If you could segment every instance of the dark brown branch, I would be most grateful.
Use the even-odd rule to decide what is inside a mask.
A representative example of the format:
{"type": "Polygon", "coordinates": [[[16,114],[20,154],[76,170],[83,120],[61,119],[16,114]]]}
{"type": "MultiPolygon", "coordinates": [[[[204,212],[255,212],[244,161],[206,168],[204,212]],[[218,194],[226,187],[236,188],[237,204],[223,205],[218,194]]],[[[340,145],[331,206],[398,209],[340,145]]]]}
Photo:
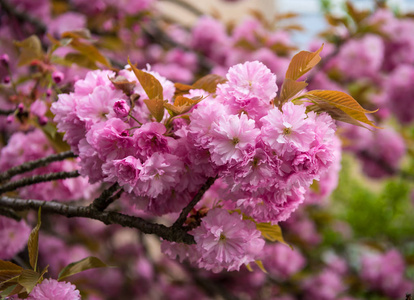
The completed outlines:
{"type": "Polygon", "coordinates": [[[14,113],[16,109],[4,110],[0,109],[0,115],[4,115],[7,116],[14,113]]]}
{"type": "Polygon", "coordinates": [[[153,234],[157,235],[165,240],[173,242],[191,244],[195,243],[193,236],[189,235],[185,230],[171,227],[167,227],[163,225],[151,223],[141,218],[127,215],[111,211],[99,211],[88,206],[74,206],[52,201],[28,200],[13,198],[5,196],[0,196],[0,206],[17,211],[38,210],[40,206],[42,209],[42,213],[52,213],[61,215],[69,218],[74,217],[88,218],[98,220],[107,225],[116,224],[126,227],[135,228],[146,234],[153,234]]]}
{"type": "Polygon", "coordinates": [[[163,0],[161,1],[169,2],[173,3],[183,8],[196,15],[196,16],[200,16],[204,14],[201,10],[191,4],[190,3],[183,0],[163,0]]]}
{"type": "Polygon", "coordinates": [[[377,157],[372,156],[369,152],[365,151],[361,151],[356,154],[361,158],[366,159],[371,161],[378,165],[378,166],[386,172],[389,176],[395,175],[399,176],[404,179],[409,180],[413,180],[414,182],[414,175],[406,171],[395,168],[390,165],[384,160],[377,157]]]}
{"type": "Polygon", "coordinates": [[[180,215],[176,221],[174,223],[172,227],[177,228],[181,228],[185,222],[189,213],[200,200],[207,190],[213,185],[215,181],[218,177],[217,176],[215,177],[210,177],[206,182],[200,189],[189,204],[181,211],[180,215]]]}
{"type": "Polygon", "coordinates": [[[103,211],[116,199],[112,199],[112,197],[111,197],[120,187],[118,183],[114,183],[112,186],[102,192],[103,193],[90,204],[90,207],[99,211],[103,211]]]}
{"type": "Polygon", "coordinates": [[[25,22],[29,23],[35,27],[36,33],[41,34],[42,34],[46,33],[47,29],[45,24],[44,24],[39,20],[31,15],[25,12],[16,10],[15,8],[6,1],[4,0],[0,0],[0,5],[3,10],[10,16],[14,17],[20,22],[25,22]]]}
{"type": "Polygon", "coordinates": [[[39,183],[57,180],[77,177],[80,176],[79,172],[77,171],[72,171],[70,172],[62,172],[52,173],[41,175],[37,175],[21,179],[21,180],[14,181],[4,185],[0,187],[0,194],[2,194],[6,192],[12,191],[22,187],[39,183]]]}
{"type": "Polygon", "coordinates": [[[21,217],[16,214],[13,210],[6,208],[0,207],[0,215],[2,215],[9,218],[13,219],[17,221],[20,221],[21,219],[21,217]]]}
{"type": "Polygon", "coordinates": [[[77,156],[74,153],[70,151],[66,151],[61,153],[55,154],[36,160],[26,162],[18,166],[12,168],[3,173],[0,174],[0,182],[2,182],[6,180],[8,180],[12,177],[18,174],[20,174],[33,170],[37,168],[45,166],[53,162],[57,161],[61,161],[68,158],[73,158],[77,156]]]}
{"type": "MultiPolygon", "coordinates": [[[[163,45],[165,47],[170,47],[179,48],[183,50],[193,52],[193,50],[182,44],[176,42],[162,30],[156,21],[152,21],[150,26],[142,26],[141,28],[150,40],[154,43],[163,45]]],[[[209,58],[204,55],[197,53],[196,52],[197,56],[199,65],[204,69],[208,71],[212,69],[214,64],[209,60],[209,58]]]]}
{"type": "Polygon", "coordinates": [[[239,298],[231,294],[229,290],[224,287],[223,284],[218,281],[214,281],[207,277],[198,275],[198,270],[195,269],[187,263],[184,263],[185,266],[187,270],[191,273],[191,277],[196,284],[204,290],[209,297],[218,296],[219,296],[223,299],[228,300],[235,300],[239,299],[239,298]]]}

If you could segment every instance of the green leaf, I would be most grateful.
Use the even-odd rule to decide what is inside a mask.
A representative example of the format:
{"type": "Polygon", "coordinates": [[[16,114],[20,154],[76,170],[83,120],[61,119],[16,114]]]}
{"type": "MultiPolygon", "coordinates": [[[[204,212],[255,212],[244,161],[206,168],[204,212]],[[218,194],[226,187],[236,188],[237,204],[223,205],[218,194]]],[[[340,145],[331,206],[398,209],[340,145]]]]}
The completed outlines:
{"type": "Polygon", "coordinates": [[[38,213],[38,218],[36,227],[33,229],[29,237],[28,243],[28,247],[29,257],[30,264],[34,271],[36,271],[37,267],[38,255],[38,246],[39,232],[41,224],[41,208],[40,206],[38,213]]]}
{"type": "Polygon", "coordinates": [[[281,86],[280,103],[281,105],[298,94],[301,91],[308,85],[305,81],[302,81],[298,82],[293,80],[289,78],[286,78],[283,83],[282,88],[281,86]]]}
{"type": "Polygon", "coordinates": [[[130,62],[129,58],[128,57],[128,62],[132,69],[132,70],[143,88],[145,91],[149,99],[156,99],[163,100],[163,88],[160,82],[151,74],[143,71],[137,68],[130,62]]]}
{"type": "MultiPolygon", "coordinates": [[[[264,267],[262,261],[260,260],[256,260],[255,263],[263,272],[267,274],[268,273],[264,267]]],[[[253,269],[250,264],[245,264],[245,265],[248,270],[248,271],[253,272],[253,269]]]]}
{"type": "Polygon", "coordinates": [[[41,275],[33,270],[27,269],[22,272],[18,279],[18,283],[26,289],[27,293],[30,293],[40,280],[41,279],[41,275]]]}
{"type": "Polygon", "coordinates": [[[98,268],[109,267],[99,259],[95,257],[91,256],[76,262],[74,262],[68,265],[59,273],[58,280],[59,281],[65,278],[86,270],[96,268],[98,268]]]}
{"type": "Polygon", "coordinates": [[[151,114],[157,121],[157,122],[161,122],[164,116],[164,100],[155,98],[157,99],[147,99],[142,101],[145,103],[151,114]]]}
{"type": "Polygon", "coordinates": [[[314,52],[302,51],[295,55],[292,59],[290,63],[285,77],[295,81],[305,74],[309,71],[320,62],[321,58],[319,55],[323,48],[323,44],[318,50],[314,52]]]}
{"type": "Polygon", "coordinates": [[[20,271],[14,270],[7,270],[3,271],[0,271],[0,289],[2,289],[4,288],[4,284],[11,282],[17,282],[17,279],[20,275],[23,270],[18,270],[20,271]]]}
{"type": "Polygon", "coordinates": [[[18,66],[21,66],[29,64],[34,60],[37,59],[42,59],[43,57],[43,52],[40,39],[35,35],[33,35],[29,37],[22,41],[14,41],[15,46],[16,46],[21,49],[20,50],[20,55],[18,61],[18,66]]]}
{"type": "Polygon", "coordinates": [[[255,262],[258,267],[265,273],[267,274],[268,273],[266,269],[265,269],[261,260],[256,260],[255,262]]]}
{"type": "Polygon", "coordinates": [[[378,110],[373,111],[369,111],[363,108],[354,98],[347,94],[339,91],[313,90],[301,96],[300,98],[306,98],[310,100],[315,104],[322,108],[334,118],[338,119],[339,116],[340,120],[350,123],[360,125],[359,122],[367,124],[375,128],[379,128],[371,121],[366,117],[365,113],[374,113],[378,110]],[[333,105],[335,109],[331,109],[333,105]],[[343,117],[345,113],[346,117],[343,117]]]}
{"type": "Polygon", "coordinates": [[[72,63],[74,63],[82,67],[89,69],[94,70],[98,69],[98,67],[94,61],[87,56],[81,53],[70,53],[66,54],[64,59],[69,62],[72,63]]]}
{"type": "Polygon", "coordinates": [[[17,265],[13,263],[8,261],[0,260],[0,271],[8,270],[15,271],[20,271],[24,269],[22,267],[17,265]]]}
{"type": "Polygon", "coordinates": [[[13,263],[8,261],[0,260],[0,287],[6,282],[10,281],[11,279],[16,278],[20,275],[23,270],[23,268],[13,263]]]}
{"type": "Polygon", "coordinates": [[[310,188],[314,193],[319,194],[320,194],[320,185],[319,181],[315,180],[314,179],[310,187],[310,188]]]}
{"type": "Polygon", "coordinates": [[[112,67],[110,63],[104,55],[94,46],[90,44],[84,43],[77,39],[74,39],[70,44],[70,46],[78,51],[91,60],[95,62],[98,62],[108,67],[112,67]]]}
{"type": "Polygon", "coordinates": [[[210,93],[215,93],[216,91],[217,85],[221,83],[224,83],[228,80],[223,77],[215,74],[209,74],[199,79],[193,84],[193,88],[196,89],[202,89],[210,93]]]}
{"type": "Polygon", "coordinates": [[[79,29],[73,31],[63,32],[61,36],[62,39],[66,38],[70,38],[81,39],[81,38],[86,39],[91,39],[91,34],[89,30],[87,29],[79,29]]]}
{"type": "Polygon", "coordinates": [[[1,298],[2,297],[5,297],[11,295],[12,295],[13,292],[18,285],[16,284],[14,285],[12,285],[7,288],[0,293],[1,298]]]}
{"type": "Polygon", "coordinates": [[[261,232],[263,237],[268,240],[273,242],[277,241],[289,246],[284,239],[283,236],[281,228],[277,225],[273,225],[269,222],[267,223],[258,223],[256,224],[256,228],[261,232]]]}

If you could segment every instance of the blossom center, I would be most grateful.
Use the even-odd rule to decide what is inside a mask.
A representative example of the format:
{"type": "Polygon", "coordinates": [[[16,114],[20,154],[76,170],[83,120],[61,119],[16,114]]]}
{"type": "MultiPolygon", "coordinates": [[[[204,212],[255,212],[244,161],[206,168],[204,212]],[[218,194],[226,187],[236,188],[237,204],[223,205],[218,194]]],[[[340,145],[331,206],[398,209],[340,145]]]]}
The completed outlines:
{"type": "Polygon", "coordinates": [[[292,129],[288,127],[286,127],[283,129],[283,133],[286,137],[286,135],[290,135],[292,133],[292,129]]]}
{"type": "Polygon", "coordinates": [[[232,140],[233,145],[237,145],[240,141],[241,140],[237,137],[234,137],[232,140]]]}
{"type": "Polygon", "coordinates": [[[219,240],[222,241],[226,240],[226,236],[224,234],[220,234],[219,240]]]}

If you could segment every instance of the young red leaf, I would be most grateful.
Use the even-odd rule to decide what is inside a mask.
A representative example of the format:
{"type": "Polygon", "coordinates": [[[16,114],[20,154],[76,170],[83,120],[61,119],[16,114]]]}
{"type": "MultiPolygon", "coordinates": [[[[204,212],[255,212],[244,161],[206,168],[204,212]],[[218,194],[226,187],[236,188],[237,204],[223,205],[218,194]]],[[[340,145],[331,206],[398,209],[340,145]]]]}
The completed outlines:
{"type": "Polygon", "coordinates": [[[128,96],[132,95],[133,90],[137,82],[129,81],[123,76],[115,76],[117,77],[109,78],[116,88],[121,90],[128,96]]]}
{"type": "Polygon", "coordinates": [[[173,105],[169,103],[164,103],[164,107],[171,111],[174,115],[179,115],[188,112],[195,105],[201,101],[201,98],[196,100],[181,96],[177,96],[175,100],[173,105]]]}
{"type": "Polygon", "coordinates": [[[302,81],[298,82],[293,80],[289,78],[286,78],[283,83],[281,88],[280,101],[280,105],[282,105],[290,99],[294,97],[308,85],[305,81],[302,81]]]}
{"type": "Polygon", "coordinates": [[[305,94],[300,98],[307,98],[317,105],[327,103],[331,105],[340,110],[350,117],[355,120],[369,125],[373,127],[378,128],[374,123],[367,118],[365,114],[370,113],[374,113],[378,110],[371,111],[364,109],[354,98],[347,94],[339,91],[313,90],[305,94]]]}
{"type": "Polygon", "coordinates": [[[193,86],[180,83],[176,83],[174,84],[175,88],[175,93],[174,95],[175,97],[185,95],[183,94],[188,94],[189,90],[194,89],[194,87],[193,86]]]}
{"type": "Polygon", "coordinates": [[[319,54],[323,48],[323,44],[318,50],[314,52],[302,51],[295,55],[292,59],[290,63],[285,77],[295,81],[305,74],[318,64],[321,59],[319,54]]]}
{"type": "Polygon", "coordinates": [[[156,98],[154,99],[149,99],[143,100],[149,110],[151,114],[157,121],[157,122],[161,122],[164,116],[164,100],[156,98]]]}
{"type": "Polygon", "coordinates": [[[194,89],[202,89],[210,93],[215,93],[218,84],[223,83],[227,81],[228,80],[223,77],[218,75],[213,74],[209,74],[201,78],[194,83],[193,86],[194,89]]]}
{"type": "Polygon", "coordinates": [[[128,62],[132,69],[135,75],[149,98],[150,99],[156,99],[163,100],[163,88],[160,82],[151,74],[143,71],[137,68],[130,62],[129,58],[128,57],[128,62]]]}

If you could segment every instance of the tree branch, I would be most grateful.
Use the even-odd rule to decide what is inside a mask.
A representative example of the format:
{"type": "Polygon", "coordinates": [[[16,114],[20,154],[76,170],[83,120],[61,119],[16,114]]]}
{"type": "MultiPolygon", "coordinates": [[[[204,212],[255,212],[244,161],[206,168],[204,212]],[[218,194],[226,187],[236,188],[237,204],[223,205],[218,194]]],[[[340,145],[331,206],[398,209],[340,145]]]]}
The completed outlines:
{"type": "Polygon", "coordinates": [[[0,115],[4,115],[7,116],[14,113],[16,109],[4,110],[0,109],[0,115]]]}
{"type": "Polygon", "coordinates": [[[21,219],[21,217],[16,214],[13,210],[6,208],[0,207],[0,215],[2,215],[9,218],[13,219],[17,221],[20,221],[21,219]]]}
{"type": "Polygon", "coordinates": [[[10,16],[14,17],[20,22],[27,22],[31,24],[35,27],[36,33],[40,34],[44,34],[47,30],[46,25],[36,18],[30,15],[25,12],[16,10],[15,8],[6,1],[4,0],[0,0],[0,4],[2,9],[10,16]]]}
{"type": "Polygon", "coordinates": [[[114,200],[116,200],[111,197],[120,187],[118,183],[114,183],[112,186],[102,192],[103,193],[90,204],[90,207],[99,211],[104,211],[114,200]]]}
{"type": "Polygon", "coordinates": [[[186,221],[187,217],[190,212],[194,207],[201,199],[202,197],[205,193],[214,183],[218,176],[214,177],[210,177],[206,182],[200,189],[189,204],[181,211],[180,215],[176,221],[174,223],[172,227],[177,228],[181,228],[185,221],[186,221]]]}
{"type": "Polygon", "coordinates": [[[41,167],[45,166],[53,162],[57,161],[61,161],[68,158],[75,158],[76,156],[73,152],[69,151],[68,151],[60,153],[56,154],[55,154],[36,160],[26,162],[18,166],[12,168],[1,174],[0,175],[0,182],[2,182],[6,180],[8,180],[12,177],[18,174],[24,173],[35,169],[41,167]]]}
{"type": "Polygon", "coordinates": [[[39,183],[57,180],[77,177],[80,176],[79,172],[77,171],[72,171],[70,172],[61,172],[45,174],[41,175],[37,175],[21,179],[21,180],[14,181],[4,185],[0,187],[0,194],[2,194],[6,192],[12,191],[22,187],[39,183]]]}
{"type": "Polygon", "coordinates": [[[194,282],[206,292],[209,297],[212,297],[217,295],[222,297],[222,299],[229,300],[235,300],[239,299],[239,298],[235,296],[226,288],[218,281],[215,281],[205,276],[200,276],[198,270],[194,269],[190,264],[186,263],[184,263],[185,268],[186,267],[187,271],[189,271],[194,282]]]}
{"type": "Polygon", "coordinates": [[[204,14],[203,11],[202,11],[188,2],[187,2],[183,0],[163,0],[161,1],[169,2],[173,3],[187,10],[195,15],[199,17],[200,16],[204,14]]]}
{"type": "Polygon", "coordinates": [[[399,176],[404,179],[407,180],[413,180],[414,182],[414,175],[410,173],[403,170],[397,169],[388,164],[385,160],[373,156],[367,151],[360,151],[356,154],[362,158],[372,161],[385,171],[389,176],[395,175],[399,176]]]}
{"type": "Polygon", "coordinates": [[[77,206],[51,201],[29,200],[18,199],[5,196],[0,196],[0,207],[5,207],[16,211],[37,210],[41,207],[42,209],[42,213],[52,213],[61,215],[69,218],[74,217],[80,217],[98,220],[107,225],[114,224],[137,229],[147,234],[155,234],[167,241],[190,244],[195,244],[194,238],[184,230],[179,228],[167,227],[163,225],[151,223],[141,218],[127,215],[111,211],[99,211],[88,206],[77,206]]]}

